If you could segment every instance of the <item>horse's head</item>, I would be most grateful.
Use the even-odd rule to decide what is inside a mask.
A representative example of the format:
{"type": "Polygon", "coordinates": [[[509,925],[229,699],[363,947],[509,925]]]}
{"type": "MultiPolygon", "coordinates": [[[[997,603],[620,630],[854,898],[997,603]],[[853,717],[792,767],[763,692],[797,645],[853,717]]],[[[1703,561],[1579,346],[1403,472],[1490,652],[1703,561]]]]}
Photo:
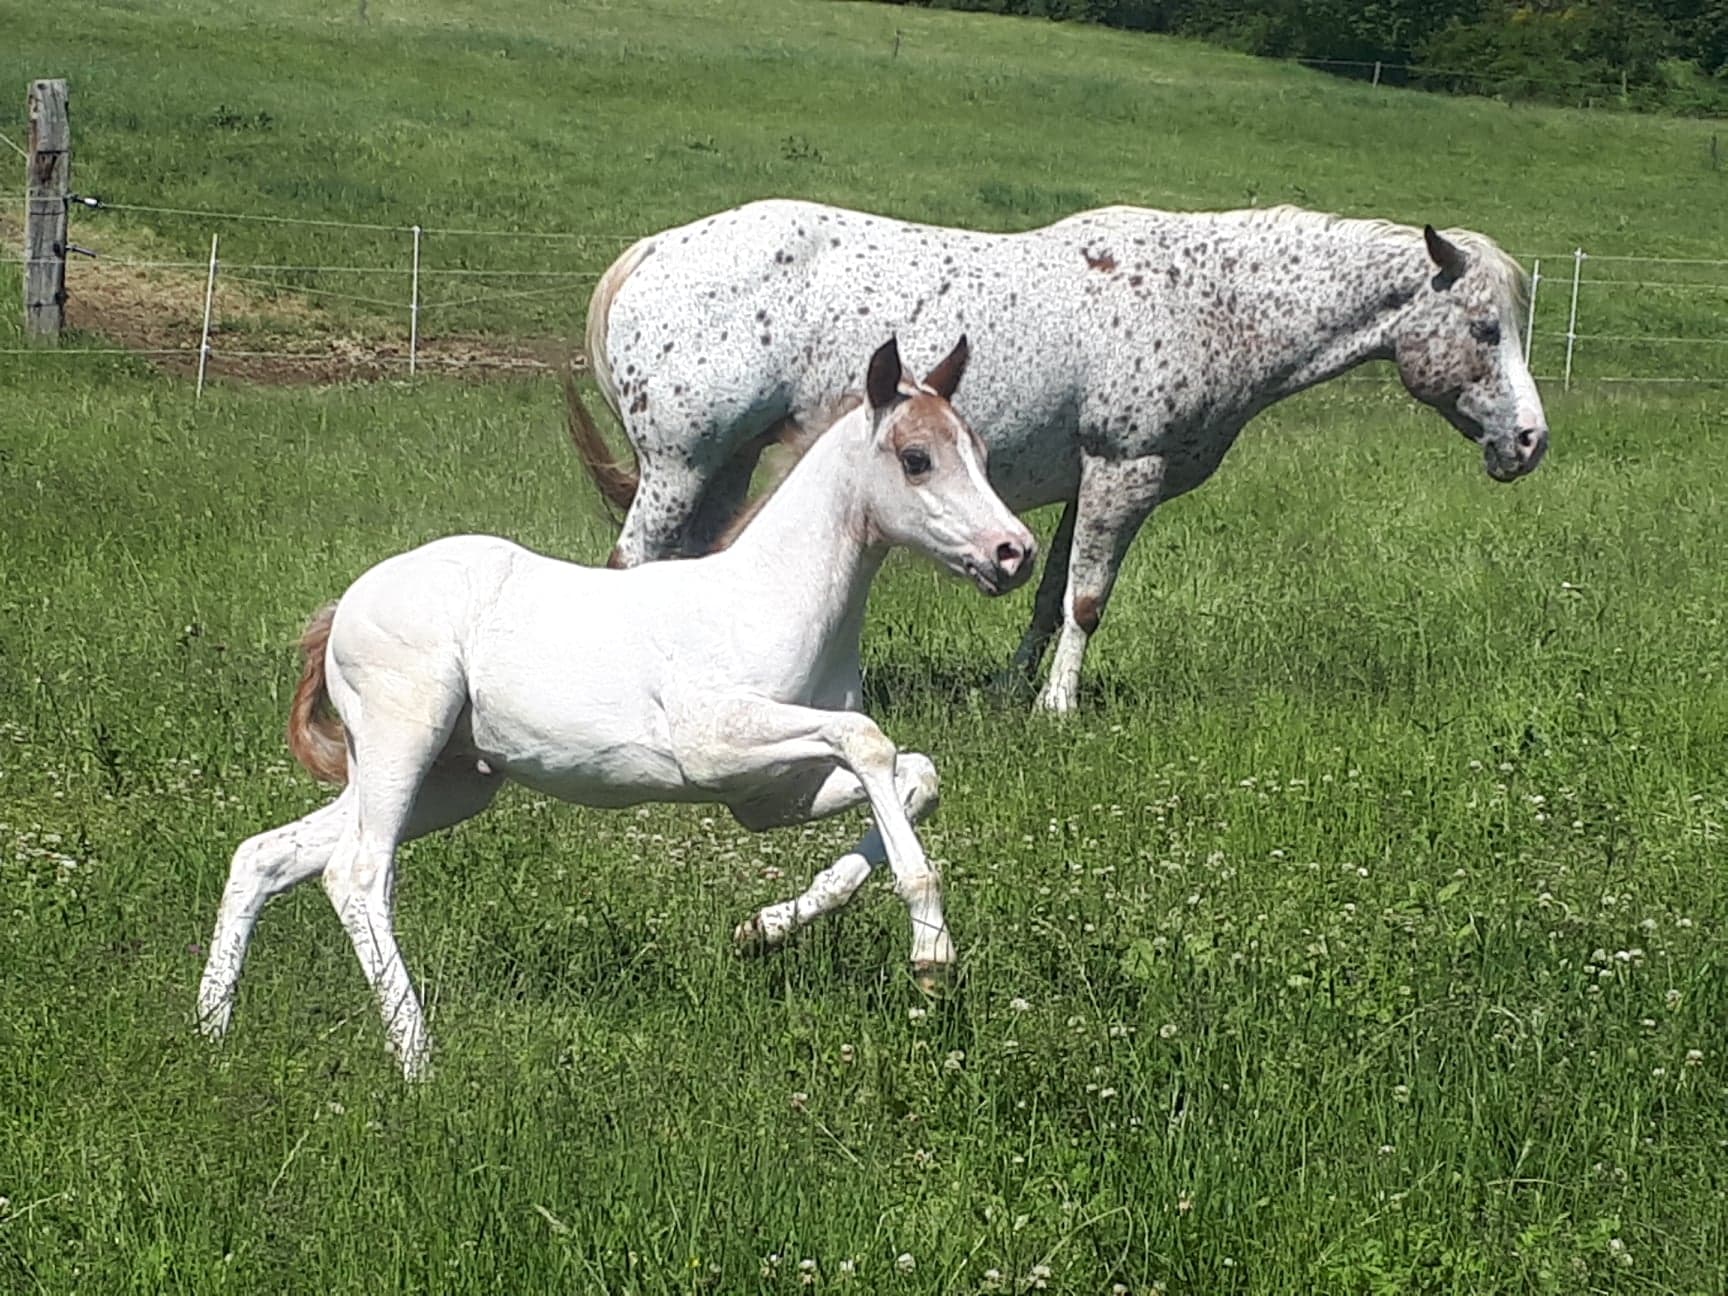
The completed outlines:
{"type": "Polygon", "coordinates": [[[949,404],[970,355],[965,337],[920,383],[904,371],[894,338],[874,352],[867,371],[866,392],[870,444],[865,485],[870,528],[879,540],[915,549],[956,574],[967,576],[987,595],[998,595],[1025,583],[1033,570],[1036,548],[1034,537],[998,496],[986,476],[986,447],[949,404]]]}
{"type": "Polygon", "coordinates": [[[1497,481],[1511,481],[1533,470],[1543,459],[1549,438],[1544,409],[1520,347],[1521,273],[1511,259],[1485,239],[1453,241],[1428,226],[1423,230],[1431,269],[1400,316],[1392,340],[1392,353],[1403,383],[1412,394],[1441,413],[1468,438],[1482,447],[1485,470],[1497,481]]]}

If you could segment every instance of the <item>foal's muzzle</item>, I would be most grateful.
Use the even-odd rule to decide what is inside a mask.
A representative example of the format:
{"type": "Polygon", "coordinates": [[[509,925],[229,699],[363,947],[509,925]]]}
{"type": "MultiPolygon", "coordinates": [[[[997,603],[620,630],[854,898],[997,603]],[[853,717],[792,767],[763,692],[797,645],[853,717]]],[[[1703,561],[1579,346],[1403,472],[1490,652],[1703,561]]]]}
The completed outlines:
{"type": "Polygon", "coordinates": [[[1005,534],[981,547],[982,556],[966,558],[964,565],[967,573],[982,592],[993,597],[1016,588],[1029,578],[1035,565],[1036,542],[1030,533],[1022,529],[1018,534],[1005,534]]]}

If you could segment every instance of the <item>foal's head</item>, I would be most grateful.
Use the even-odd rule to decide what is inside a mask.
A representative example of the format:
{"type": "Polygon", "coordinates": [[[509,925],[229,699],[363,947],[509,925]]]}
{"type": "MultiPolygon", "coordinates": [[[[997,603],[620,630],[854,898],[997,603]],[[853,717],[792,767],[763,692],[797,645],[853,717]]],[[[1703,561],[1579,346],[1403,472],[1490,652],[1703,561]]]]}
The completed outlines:
{"type": "Polygon", "coordinates": [[[1403,382],[1414,396],[1438,410],[1468,438],[1482,447],[1486,472],[1498,481],[1510,481],[1536,468],[1547,449],[1548,428],[1543,407],[1520,348],[1522,273],[1514,261],[1485,238],[1460,235],[1456,242],[1429,227],[1423,231],[1431,270],[1401,315],[1392,343],[1393,355],[1403,382]]]}
{"type": "Polygon", "coordinates": [[[890,339],[870,358],[866,386],[869,451],[861,491],[866,504],[868,527],[876,540],[917,550],[952,572],[969,577],[987,595],[998,595],[1025,583],[1034,568],[1035,538],[995,493],[986,476],[986,447],[949,403],[965,369],[970,351],[964,337],[921,383],[903,370],[896,340],[890,339]]]}

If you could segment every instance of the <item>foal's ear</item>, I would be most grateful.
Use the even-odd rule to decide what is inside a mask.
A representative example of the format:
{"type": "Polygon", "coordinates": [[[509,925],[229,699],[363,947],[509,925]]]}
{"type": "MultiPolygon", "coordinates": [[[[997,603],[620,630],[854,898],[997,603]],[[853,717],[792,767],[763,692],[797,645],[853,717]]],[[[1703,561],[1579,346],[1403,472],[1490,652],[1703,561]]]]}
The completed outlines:
{"type": "Polygon", "coordinates": [[[866,394],[872,410],[881,411],[900,398],[899,390],[903,371],[896,338],[891,336],[872,356],[867,371],[866,394]]]}
{"type": "Polygon", "coordinates": [[[1457,245],[1448,240],[1430,225],[1424,225],[1424,237],[1428,252],[1439,270],[1444,281],[1436,286],[1445,287],[1463,275],[1467,265],[1466,255],[1457,245]]]}
{"type": "Polygon", "coordinates": [[[946,400],[951,400],[968,364],[969,356],[969,342],[963,333],[952,351],[930,372],[925,381],[925,385],[946,400]]]}

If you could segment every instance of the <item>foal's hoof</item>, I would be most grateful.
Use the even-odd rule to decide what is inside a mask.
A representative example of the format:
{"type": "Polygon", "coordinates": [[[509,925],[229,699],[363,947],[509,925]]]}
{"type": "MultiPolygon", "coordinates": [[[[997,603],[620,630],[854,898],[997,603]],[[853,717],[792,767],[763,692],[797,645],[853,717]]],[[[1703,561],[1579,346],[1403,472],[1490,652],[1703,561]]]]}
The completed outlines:
{"type": "Polygon", "coordinates": [[[911,964],[914,982],[922,994],[933,1000],[944,1000],[952,993],[956,980],[956,964],[948,962],[918,961],[911,964]]]}

